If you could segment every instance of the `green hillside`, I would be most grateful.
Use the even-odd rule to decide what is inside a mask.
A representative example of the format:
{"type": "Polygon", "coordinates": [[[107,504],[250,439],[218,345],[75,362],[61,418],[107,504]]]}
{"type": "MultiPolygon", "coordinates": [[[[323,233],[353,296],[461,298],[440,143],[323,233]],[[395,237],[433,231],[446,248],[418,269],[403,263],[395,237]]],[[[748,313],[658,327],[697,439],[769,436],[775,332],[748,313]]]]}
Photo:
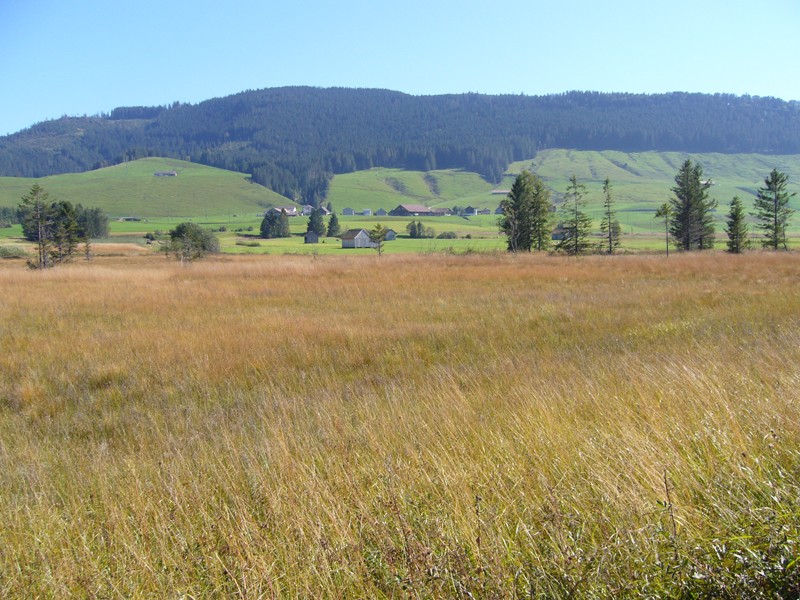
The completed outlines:
{"type": "Polygon", "coordinates": [[[383,208],[387,211],[402,203],[413,204],[422,204],[433,207],[471,206],[496,208],[501,197],[491,195],[493,186],[477,174],[456,170],[432,171],[425,173],[417,171],[405,171],[397,169],[376,168],[369,170],[335,176],[330,186],[328,198],[338,212],[348,207],[358,211],[368,208],[374,210],[383,208]]]}
{"type": "MultiPolygon", "coordinates": [[[[502,183],[494,186],[475,173],[458,170],[419,171],[379,168],[336,176],[332,181],[327,199],[339,214],[346,206],[359,212],[366,208],[390,210],[402,202],[440,207],[471,206],[495,210],[504,196],[495,192],[509,189],[515,176],[524,169],[530,169],[545,181],[558,203],[573,172],[587,187],[588,212],[599,220],[602,201],[602,181],[609,176],[616,200],[618,217],[626,233],[649,233],[659,230],[653,219],[655,208],[670,197],[675,175],[682,161],[689,157],[699,162],[712,182],[711,195],[719,202],[717,231],[722,234],[724,215],[731,197],[739,194],[749,212],[756,190],[773,167],[789,175],[789,191],[800,191],[800,155],[773,156],[752,154],[627,153],[611,151],[546,150],[541,152],[533,159],[510,164],[502,183]]],[[[113,217],[136,216],[151,219],[166,218],[171,222],[182,217],[199,219],[213,226],[223,224],[232,227],[231,216],[244,217],[248,225],[257,226],[265,206],[287,204],[289,200],[249,181],[246,175],[176,160],[148,158],[86,173],[53,176],[40,179],[0,178],[0,206],[15,206],[36,180],[56,198],[103,208],[113,217]],[[156,171],[178,172],[178,177],[154,177],[156,171]]],[[[800,233],[800,216],[792,220],[790,233],[800,233]]],[[[437,230],[458,229],[462,220],[450,226],[434,225],[437,230]]],[[[800,211],[799,193],[792,201],[793,207],[800,211]]],[[[494,215],[487,226],[493,230],[494,215]]]]}
{"type": "Polygon", "coordinates": [[[102,207],[112,218],[125,216],[146,217],[168,216],[172,217],[189,216],[245,214],[263,212],[265,206],[289,204],[287,199],[261,186],[251,183],[247,175],[173,159],[146,158],[84,173],[56,175],[37,179],[2,177],[0,181],[0,206],[16,206],[34,182],[38,182],[55,198],[89,206],[102,207]],[[176,171],[177,177],[156,177],[154,173],[176,171]]]}

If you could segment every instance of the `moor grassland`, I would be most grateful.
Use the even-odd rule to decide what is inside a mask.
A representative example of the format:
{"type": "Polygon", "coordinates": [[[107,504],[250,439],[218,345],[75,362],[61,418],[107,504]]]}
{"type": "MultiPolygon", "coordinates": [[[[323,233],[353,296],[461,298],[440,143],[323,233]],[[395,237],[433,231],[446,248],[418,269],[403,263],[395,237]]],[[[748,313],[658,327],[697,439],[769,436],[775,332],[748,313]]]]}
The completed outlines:
{"type": "Polygon", "coordinates": [[[0,592],[2,597],[633,597],[797,597],[800,585],[800,254],[729,255],[592,257],[407,255],[347,257],[224,257],[183,268],[161,257],[102,258],[45,272],[27,271],[18,260],[0,263],[0,592]]]}

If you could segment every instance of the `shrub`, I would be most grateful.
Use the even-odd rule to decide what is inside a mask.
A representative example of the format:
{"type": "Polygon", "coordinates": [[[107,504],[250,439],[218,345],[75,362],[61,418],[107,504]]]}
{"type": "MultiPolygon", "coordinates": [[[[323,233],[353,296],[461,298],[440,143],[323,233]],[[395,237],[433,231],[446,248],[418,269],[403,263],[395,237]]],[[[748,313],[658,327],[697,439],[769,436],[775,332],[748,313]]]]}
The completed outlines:
{"type": "Polygon", "coordinates": [[[23,247],[17,246],[0,246],[0,258],[22,258],[26,256],[26,253],[23,247]]]}

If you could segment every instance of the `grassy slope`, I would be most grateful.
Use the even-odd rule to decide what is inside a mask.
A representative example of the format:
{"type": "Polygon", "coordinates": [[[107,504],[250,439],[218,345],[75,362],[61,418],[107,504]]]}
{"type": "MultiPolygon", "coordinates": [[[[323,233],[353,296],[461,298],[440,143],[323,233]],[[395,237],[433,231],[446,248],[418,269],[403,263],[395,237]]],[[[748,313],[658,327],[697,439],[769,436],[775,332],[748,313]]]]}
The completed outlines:
{"type": "Polygon", "coordinates": [[[0,178],[0,205],[13,206],[19,203],[20,197],[26,193],[34,182],[39,182],[53,197],[89,206],[100,206],[112,217],[131,216],[145,217],[164,216],[199,216],[209,214],[229,215],[243,213],[257,214],[267,204],[280,205],[290,203],[287,199],[263,187],[250,183],[246,175],[172,159],[148,158],[85,173],[57,175],[36,180],[23,178],[0,178]],[[180,174],[176,177],[155,177],[154,172],[174,170],[180,174]]]}
{"type": "MultiPolygon", "coordinates": [[[[653,217],[654,208],[668,199],[676,171],[687,155],[676,153],[636,153],[551,150],[541,152],[535,159],[511,164],[503,182],[494,187],[475,174],[461,171],[435,171],[428,174],[382,168],[336,176],[331,183],[329,199],[338,213],[347,206],[359,211],[365,208],[390,210],[402,202],[435,206],[474,206],[495,209],[503,197],[491,194],[492,189],[508,189],[517,173],[528,167],[544,179],[558,202],[573,172],[587,187],[588,212],[599,220],[602,200],[601,185],[605,176],[611,179],[617,204],[617,215],[627,236],[622,244],[628,248],[654,247],[661,232],[653,217]]],[[[183,162],[159,159],[145,159],[90,173],[54,176],[39,181],[56,197],[106,208],[113,216],[145,216],[146,223],[113,223],[112,231],[131,235],[159,229],[166,231],[179,221],[190,218],[208,227],[226,226],[230,230],[245,227],[258,228],[264,203],[285,204],[288,200],[247,181],[244,175],[183,162]],[[176,178],[155,178],[152,172],[175,168],[181,174],[176,178]]],[[[754,194],[772,167],[788,173],[790,192],[798,189],[800,182],[800,156],[729,155],[707,154],[690,156],[703,165],[705,174],[715,182],[710,194],[719,201],[717,230],[721,241],[724,237],[723,222],[731,197],[740,195],[749,211],[754,194]]],[[[494,215],[467,219],[429,219],[424,222],[438,232],[455,231],[461,236],[495,237],[493,244],[466,240],[455,245],[460,248],[501,247],[494,215]]],[[[222,236],[223,249],[236,252],[333,252],[328,244],[312,249],[303,246],[300,239],[265,241],[255,249],[235,245],[236,235],[229,233],[222,236]]],[[[0,178],[0,205],[14,206],[33,183],[30,179],[0,178]]],[[[354,227],[371,228],[377,220],[403,234],[409,219],[350,217],[341,219],[343,229],[354,227]]],[[[408,242],[392,246],[390,252],[415,251],[433,246],[429,242],[408,242]]],[[[305,229],[305,218],[293,219],[292,231],[299,236],[305,229]]],[[[796,236],[800,233],[800,218],[792,219],[789,234],[796,236]]],[[[0,238],[11,236],[15,230],[0,230],[0,238]]],[[[792,201],[794,208],[800,210],[800,197],[792,201]]]]}
{"type": "MultiPolygon", "coordinates": [[[[542,178],[559,199],[573,173],[587,186],[590,214],[599,215],[602,201],[602,182],[607,176],[611,180],[617,204],[618,217],[626,232],[654,230],[652,214],[658,206],[670,198],[675,175],[684,159],[690,158],[703,166],[704,174],[715,182],[709,194],[718,201],[719,220],[723,220],[733,195],[739,195],[749,211],[756,192],[773,167],[788,174],[790,191],[800,189],[800,155],[772,156],[749,154],[730,155],[716,154],[689,155],[680,153],[627,153],[612,151],[595,152],[562,150],[542,151],[535,159],[512,164],[506,172],[516,175],[524,169],[530,169],[542,178]]],[[[790,232],[800,232],[800,222],[794,218],[790,232]]],[[[792,203],[795,209],[800,209],[800,199],[796,197],[792,203]]],[[[717,229],[722,235],[722,223],[717,229]]]]}

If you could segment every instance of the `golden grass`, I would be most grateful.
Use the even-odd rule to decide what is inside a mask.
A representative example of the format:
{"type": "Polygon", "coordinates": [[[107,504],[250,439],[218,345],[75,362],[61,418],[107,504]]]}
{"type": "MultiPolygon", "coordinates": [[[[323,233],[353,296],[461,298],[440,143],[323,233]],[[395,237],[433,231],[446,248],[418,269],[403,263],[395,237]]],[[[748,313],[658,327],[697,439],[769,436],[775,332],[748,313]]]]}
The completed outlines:
{"type": "Polygon", "coordinates": [[[44,272],[29,272],[16,263],[0,265],[0,596],[186,597],[394,597],[623,596],[788,594],[798,586],[797,550],[800,475],[800,256],[756,253],[747,256],[701,255],[565,258],[532,256],[224,257],[183,268],[161,257],[101,258],[44,272]]]}

